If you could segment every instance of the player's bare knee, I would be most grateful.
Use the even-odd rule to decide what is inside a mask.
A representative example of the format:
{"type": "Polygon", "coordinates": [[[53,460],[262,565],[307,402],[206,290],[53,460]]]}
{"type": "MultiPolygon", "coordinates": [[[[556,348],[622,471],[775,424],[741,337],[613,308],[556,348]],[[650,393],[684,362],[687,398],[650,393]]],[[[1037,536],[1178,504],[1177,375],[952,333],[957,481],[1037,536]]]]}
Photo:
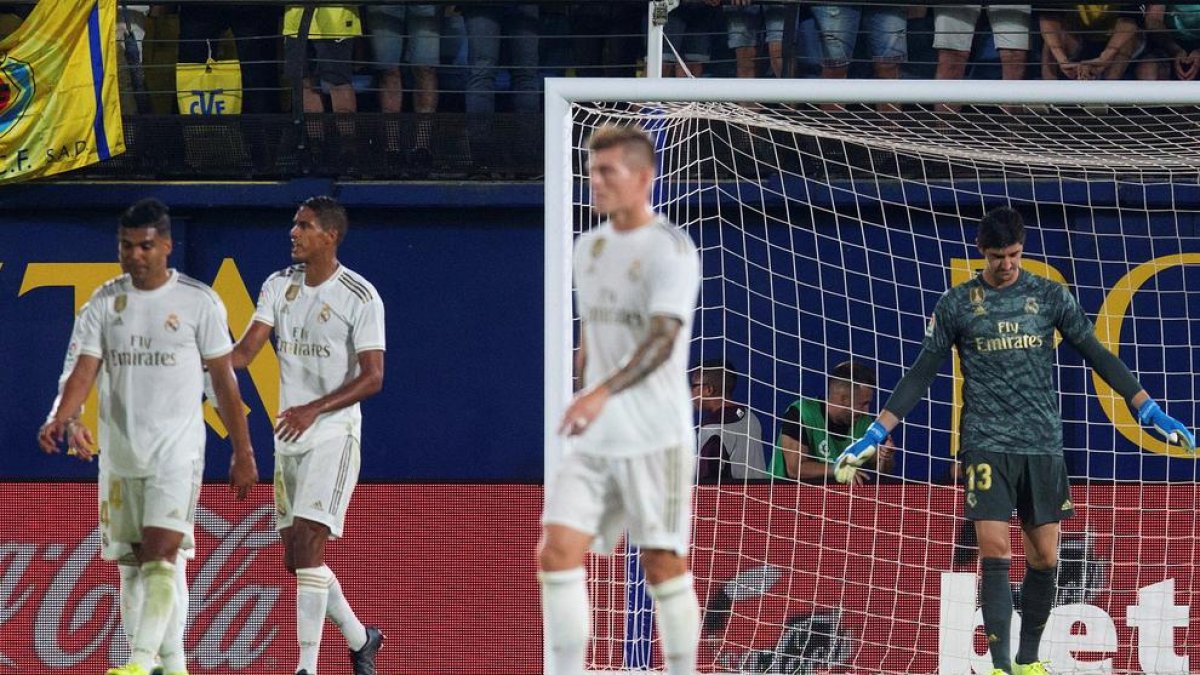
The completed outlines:
{"type": "Polygon", "coordinates": [[[577,551],[566,542],[554,537],[544,537],[539,544],[537,555],[539,569],[543,571],[560,571],[577,568],[583,565],[586,549],[582,551],[577,551]]]}
{"type": "Polygon", "coordinates": [[[659,549],[642,550],[640,555],[647,581],[653,586],[687,573],[687,567],[686,558],[671,550],[659,549]]]}
{"type": "Polygon", "coordinates": [[[143,530],[143,537],[138,548],[138,557],[141,563],[164,560],[170,562],[174,562],[178,549],[182,542],[183,537],[182,533],[157,527],[148,527],[143,530]]]}
{"type": "Polygon", "coordinates": [[[316,567],[324,564],[323,555],[325,544],[330,534],[328,526],[317,522],[298,518],[293,522],[290,552],[293,569],[316,567]]]}
{"type": "Polygon", "coordinates": [[[1046,551],[1038,550],[1035,546],[1025,551],[1027,563],[1030,567],[1036,570],[1044,570],[1056,568],[1058,562],[1056,550],[1046,551]]]}
{"type": "Polygon", "coordinates": [[[1010,558],[1012,554],[1011,545],[1010,541],[1006,538],[996,537],[989,537],[981,535],[979,538],[979,548],[981,557],[990,558],[1010,558]]]}

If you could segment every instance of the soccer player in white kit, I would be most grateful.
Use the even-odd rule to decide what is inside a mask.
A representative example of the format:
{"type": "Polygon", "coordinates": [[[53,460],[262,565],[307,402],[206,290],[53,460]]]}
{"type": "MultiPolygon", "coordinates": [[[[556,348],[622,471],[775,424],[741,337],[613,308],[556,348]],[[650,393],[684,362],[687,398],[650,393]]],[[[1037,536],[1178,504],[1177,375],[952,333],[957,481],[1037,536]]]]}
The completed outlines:
{"type": "Polygon", "coordinates": [[[276,426],[274,492],[279,532],[285,548],[284,563],[297,580],[296,625],[299,654],[296,674],[315,675],[326,615],[338,626],[348,643],[354,675],[375,675],[375,657],[384,637],[379,629],[362,625],[349,605],[333,572],[324,562],[324,548],[329,537],[341,538],[347,508],[358,477],[360,462],[361,414],[359,402],[382,389],[385,351],[384,308],[378,292],[365,278],[342,265],[337,258],[337,248],[349,228],[345,210],[331,197],[320,196],[307,199],[297,210],[290,233],[294,265],[273,274],[264,282],[252,322],[234,349],[233,367],[244,368],[253,360],[274,331],[281,378],[279,416],[276,426]]]}
{"type": "MultiPolygon", "coordinates": [[[[189,600],[185,563],[194,556],[194,549],[180,546],[175,565],[176,602],[158,657],[162,662],[151,671],[152,675],[160,675],[186,672],[186,657],[184,642],[189,600]]],[[[102,558],[116,562],[119,573],[119,608],[123,632],[129,646],[134,645],[134,632],[137,628],[143,595],[136,547],[106,538],[108,545],[101,552],[102,558]]],[[[73,326],[68,348],[58,383],[58,392],[45,422],[51,422],[61,403],[63,388],[73,369],[79,354],[81,322],[76,321],[73,326]]],[[[79,447],[94,447],[94,440],[86,426],[82,425],[78,415],[67,420],[65,435],[67,439],[69,455],[80,456],[79,447]]],[[[103,389],[108,385],[102,370],[98,378],[98,386],[103,389]]],[[[86,303],[79,314],[86,311],[86,303]]],[[[102,488],[101,495],[108,491],[102,488]]],[[[101,504],[106,500],[102,495],[101,504]]]]}
{"type": "Polygon", "coordinates": [[[584,558],[589,545],[599,552],[610,552],[623,526],[628,529],[629,543],[638,546],[655,609],[668,671],[674,675],[690,675],[695,669],[699,629],[699,608],[687,564],[695,455],[687,361],[691,325],[699,290],[699,255],[690,238],[652,209],[650,198],[655,172],[654,146],[646,134],[635,127],[604,126],[595,131],[589,141],[589,175],[593,206],[607,220],[578,239],[573,253],[578,312],[582,321],[581,342],[576,357],[576,371],[584,370],[584,384],[563,416],[560,432],[575,438],[573,450],[566,456],[546,496],[538,556],[544,626],[554,675],[582,673],[589,634],[589,611],[584,558]]]}
{"type": "MultiPolygon", "coordinates": [[[[70,426],[70,444],[81,458],[90,460],[96,449],[91,433],[76,421],[84,399],[104,367],[100,390],[100,516],[105,556],[134,551],[140,564],[141,605],[128,664],[108,670],[109,675],[145,675],[152,669],[154,657],[160,652],[177,606],[175,560],[180,548],[194,548],[194,517],[203,475],[205,433],[201,402],[205,368],[211,373],[221,412],[234,449],[229,482],[242,500],[257,480],[255,462],[230,355],[232,348],[223,304],[209,287],[166,266],[172,247],[169,212],[163,203],[150,199],[133,204],[121,217],[118,231],[119,259],[125,273],[97,288],[79,315],[69,359],[76,359],[53,415],[39,432],[39,446],[48,453],[56,453],[70,426]]],[[[177,659],[172,674],[187,672],[177,659]]]]}

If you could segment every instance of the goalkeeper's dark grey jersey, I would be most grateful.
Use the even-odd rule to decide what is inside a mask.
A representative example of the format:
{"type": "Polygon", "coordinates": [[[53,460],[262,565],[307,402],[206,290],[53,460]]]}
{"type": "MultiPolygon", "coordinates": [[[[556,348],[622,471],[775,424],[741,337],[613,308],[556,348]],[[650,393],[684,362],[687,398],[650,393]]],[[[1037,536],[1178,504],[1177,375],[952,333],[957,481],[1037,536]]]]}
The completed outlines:
{"type": "Polygon", "coordinates": [[[960,444],[962,451],[981,450],[1037,455],[1062,453],[1062,423],[1053,376],[1055,328],[1076,347],[1093,336],[1093,325],[1065,286],[1023,270],[1015,283],[1000,290],[987,285],[980,275],[947,291],[939,301],[926,330],[923,349],[944,358],[955,346],[961,358],[964,386],[960,444]]]}

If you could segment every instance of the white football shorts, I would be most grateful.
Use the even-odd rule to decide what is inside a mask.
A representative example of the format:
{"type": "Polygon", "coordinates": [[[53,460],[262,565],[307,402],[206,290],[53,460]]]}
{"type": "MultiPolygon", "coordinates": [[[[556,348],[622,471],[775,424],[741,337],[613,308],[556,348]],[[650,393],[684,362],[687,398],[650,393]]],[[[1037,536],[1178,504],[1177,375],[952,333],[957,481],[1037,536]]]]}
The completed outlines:
{"type": "Polygon", "coordinates": [[[102,558],[125,564],[136,564],[133,545],[141,542],[143,527],[156,527],[183,533],[179,551],[187,559],[194,555],[194,524],[203,476],[204,459],[198,459],[191,462],[160,466],[154,475],[139,477],[123,476],[109,470],[100,470],[98,487],[102,558]]]}
{"type": "Polygon", "coordinates": [[[685,556],[690,546],[695,454],[687,444],[680,444],[647,454],[612,458],[574,453],[566,456],[546,497],[542,522],[546,524],[560,524],[594,536],[591,548],[597,553],[608,554],[616,547],[623,529],[629,531],[629,543],[644,549],[670,550],[685,556]]]}
{"type": "Polygon", "coordinates": [[[319,442],[308,452],[295,455],[275,453],[274,496],[276,511],[276,528],[280,530],[290,527],[295,517],[326,524],[334,538],[341,538],[347,509],[357,483],[361,461],[359,439],[346,435],[319,442]]]}

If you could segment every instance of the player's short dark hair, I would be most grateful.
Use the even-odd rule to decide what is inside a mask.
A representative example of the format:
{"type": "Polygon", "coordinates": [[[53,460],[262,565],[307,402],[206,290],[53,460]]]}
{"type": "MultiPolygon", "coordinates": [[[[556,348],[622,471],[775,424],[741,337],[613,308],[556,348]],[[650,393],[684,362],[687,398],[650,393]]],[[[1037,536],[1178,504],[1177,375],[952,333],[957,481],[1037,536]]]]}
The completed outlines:
{"type": "Polygon", "coordinates": [[[730,365],[728,361],[720,359],[711,359],[703,362],[698,369],[700,382],[706,386],[710,386],[716,391],[722,392],[723,396],[729,396],[736,386],[738,378],[736,372],[730,365]]]}
{"type": "Polygon", "coordinates": [[[977,243],[980,249],[1002,249],[1015,244],[1024,244],[1025,236],[1023,219],[1019,212],[1010,207],[1002,206],[991,209],[985,214],[981,220],[978,232],[977,243]]]}
{"type": "Polygon", "coordinates": [[[654,168],[655,164],[655,150],[653,141],[647,133],[637,126],[627,125],[606,124],[597,128],[589,137],[588,148],[592,152],[619,147],[623,148],[627,157],[633,157],[641,163],[654,168]]]}
{"type": "Polygon", "coordinates": [[[832,369],[829,378],[829,388],[831,389],[835,386],[867,386],[874,387],[877,381],[874,370],[869,366],[860,362],[850,360],[840,363],[832,369]]]}
{"type": "Polygon", "coordinates": [[[171,224],[168,206],[156,198],[145,198],[136,202],[125,210],[119,218],[119,228],[125,229],[130,228],[134,229],[155,228],[159,236],[171,237],[171,224]]]}
{"type": "Polygon", "coordinates": [[[345,208],[334,198],[326,195],[312,196],[303,202],[299,206],[312,210],[316,215],[319,226],[326,231],[333,232],[336,236],[336,240],[339,244],[344,240],[349,226],[348,218],[345,208]]]}

